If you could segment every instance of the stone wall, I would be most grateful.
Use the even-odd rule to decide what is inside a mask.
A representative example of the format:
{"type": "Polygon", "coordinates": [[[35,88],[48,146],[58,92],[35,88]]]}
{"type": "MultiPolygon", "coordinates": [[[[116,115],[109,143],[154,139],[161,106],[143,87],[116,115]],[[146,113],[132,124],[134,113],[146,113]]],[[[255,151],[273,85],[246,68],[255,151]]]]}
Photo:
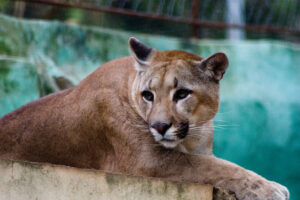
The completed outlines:
{"type": "Polygon", "coordinates": [[[150,200],[209,200],[213,199],[213,192],[219,197],[214,199],[234,199],[229,195],[224,196],[225,192],[214,190],[212,186],[206,185],[187,183],[179,183],[167,181],[158,178],[136,177],[126,175],[107,173],[102,171],[96,170],[80,169],[71,167],[37,163],[11,161],[9,160],[0,160],[0,200],[78,200],[86,199],[91,200],[129,200],[133,199],[150,200]]]}

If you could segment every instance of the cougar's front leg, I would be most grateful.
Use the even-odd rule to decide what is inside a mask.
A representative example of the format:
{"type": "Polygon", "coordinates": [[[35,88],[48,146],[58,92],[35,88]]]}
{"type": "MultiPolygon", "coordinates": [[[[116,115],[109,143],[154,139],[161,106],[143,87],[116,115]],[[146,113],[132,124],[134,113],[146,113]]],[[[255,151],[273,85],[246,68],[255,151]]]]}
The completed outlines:
{"type": "MultiPolygon", "coordinates": [[[[239,166],[224,160],[212,156],[204,155],[190,155],[170,150],[168,151],[162,151],[158,154],[150,156],[148,151],[147,155],[140,154],[144,158],[152,158],[150,159],[144,159],[143,162],[137,162],[136,168],[132,171],[130,173],[138,175],[162,177],[174,181],[181,181],[201,183],[213,185],[213,186],[223,188],[234,192],[239,200],[285,200],[289,199],[289,193],[286,187],[274,182],[267,180],[251,171],[245,169],[239,166]]],[[[138,159],[136,160],[140,161],[143,159],[138,159]]]]}
{"type": "MultiPolygon", "coordinates": [[[[289,199],[289,193],[286,187],[274,182],[267,180],[251,171],[245,169],[241,167],[227,161],[217,158],[213,156],[206,156],[201,155],[197,156],[191,156],[188,158],[191,163],[191,165],[194,170],[185,170],[187,177],[197,182],[199,181],[203,183],[210,184],[214,186],[223,188],[235,192],[238,199],[249,200],[282,200],[289,199]]],[[[186,176],[183,173],[182,176],[186,176]]]]}
{"type": "Polygon", "coordinates": [[[138,136],[130,139],[128,143],[120,149],[121,143],[115,146],[115,152],[120,152],[116,154],[118,163],[117,164],[121,172],[134,175],[142,176],[159,177],[174,181],[182,181],[208,184],[229,190],[235,193],[239,200],[287,200],[289,197],[289,193],[287,189],[279,184],[268,180],[252,172],[230,162],[217,158],[212,155],[192,155],[183,153],[170,149],[166,149],[156,145],[149,134],[149,136],[135,142],[133,141],[139,138],[138,136]],[[141,145],[135,146],[138,142],[141,145]],[[129,148],[127,152],[123,150],[129,148]]]}

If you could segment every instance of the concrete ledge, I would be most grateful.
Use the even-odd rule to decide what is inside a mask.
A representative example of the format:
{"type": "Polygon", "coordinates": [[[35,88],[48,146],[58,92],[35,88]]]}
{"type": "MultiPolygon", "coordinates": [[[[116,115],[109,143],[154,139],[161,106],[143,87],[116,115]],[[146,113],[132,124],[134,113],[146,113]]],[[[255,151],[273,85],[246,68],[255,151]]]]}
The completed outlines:
{"type": "Polygon", "coordinates": [[[212,186],[206,185],[187,183],[177,183],[154,178],[136,177],[124,175],[107,173],[102,171],[94,170],[79,169],[70,167],[36,163],[11,161],[9,160],[0,160],[0,200],[64,200],[68,199],[73,200],[80,200],[85,199],[94,200],[117,200],[124,199],[129,200],[133,199],[154,200],[170,200],[179,199],[190,200],[194,199],[205,200],[209,200],[213,199],[213,191],[215,196],[222,194],[222,192],[214,190],[212,186]]]}

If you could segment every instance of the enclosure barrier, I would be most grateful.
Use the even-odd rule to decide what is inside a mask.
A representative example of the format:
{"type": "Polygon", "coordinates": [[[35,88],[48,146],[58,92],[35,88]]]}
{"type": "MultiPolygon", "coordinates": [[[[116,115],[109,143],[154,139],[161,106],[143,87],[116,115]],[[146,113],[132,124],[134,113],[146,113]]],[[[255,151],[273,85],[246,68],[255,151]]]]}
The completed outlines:
{"type": "Polygon", "coordinates": [[[200,200],[223,199],[234,200],[233,195],[224,190],[216,189],[209,185],[205,185],[188,183],[179,183],[167,181],[156,178],[137,177],[125,175],[108,173],[102,171],[96,170],[80,169],[71,167],[37,163],[10,161],[12,160],[0,160],[0,200],[54,200],[63,200],[67,199],[78,200],[86,199],[91,200],[129,200],[133,199],[154,200],[173,200],[178,199],[190,200],[195,199],[200,200]]]}
{"type": "MultiPolygon", "coordinates": [[[[205,27],[223,29],[231,28],[259,32],[282,33],[286,33],[298,35],[300,34],[299,28],[294,25],[290,27],[286,26],[273,25],[261,24],[233,24],[226,22],[222,21],[199,19],[199,9],[200,3],[205,3],[199,0],[192,0],[191,6],[189,9],[191,13],[190,17],[164,15],[159,12],[152,12],[148,10],[147,12],[140,12],[135,9],[133,10],[123,8],[125,5],[126,1],[118,1],[121,2],[125,2],[120,4],[122,5],[118,7],[113,7],[109,4],[105,5],[97,5],[97,1],[93,0],[78,1],[62,0],[14,0],[17,2],[27,2],[44,4],[49,5],[53,5],[67,7],[73,7],[90,10],[120,15],[131,16],[140,18],[158,20],[186,24],[191,26],[193,31],[193,36],[197,37],[197,29],[201,27],[205,27]]],[[[286,21],[286,25],[289,22],[295,20],[290,19],[294,15],[288,15],[289,13],[287,11],[286,21]]],[[[174,10],[174,1],[172,1],[168,7],[168,10],[174,10]]],[[[19,6],[25,8],[24,4],[21,4],[24,6],[19,6]]],[[[151,6],[151,1],[148,1],[151,6]]],[[[136,1],[140,3],[142,1],[136,1]]],[[[106,1],[109,2],[114,2],[112,1],[106,1]]],[[[268,15],[268,20],[270,17],[268,15]]],[[[220,9],[224,9],[223,7],[220,9]]],[[[101,0],[98,1],[102,2],[101,0]]]]}

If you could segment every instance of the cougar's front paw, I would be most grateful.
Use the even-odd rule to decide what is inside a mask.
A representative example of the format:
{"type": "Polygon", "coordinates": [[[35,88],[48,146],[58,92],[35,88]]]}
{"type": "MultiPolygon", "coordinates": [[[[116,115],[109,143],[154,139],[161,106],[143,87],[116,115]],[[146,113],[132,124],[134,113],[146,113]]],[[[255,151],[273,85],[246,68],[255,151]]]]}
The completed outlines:
{"type": "Polygon", "coordinates": [[[274,188],[275,188],[274,198],[271,199],[278,200],[276,199],[281,200],[281,199],[288,200],[289,198],[289,192],[287,188],[286,187],[275,182],[270,181],[270,183],[273,187],[274,188]]]}
{"type": "Polygon", "coordinates": [[[250,182],[250,181],[245,182],[241,188],[239,188],[240,192],[237,196],[239,200],[288,200],[289,198],[289,192],[287,188],[275,182],[264,180],[256,180],[258,181],[250,182]]]}

